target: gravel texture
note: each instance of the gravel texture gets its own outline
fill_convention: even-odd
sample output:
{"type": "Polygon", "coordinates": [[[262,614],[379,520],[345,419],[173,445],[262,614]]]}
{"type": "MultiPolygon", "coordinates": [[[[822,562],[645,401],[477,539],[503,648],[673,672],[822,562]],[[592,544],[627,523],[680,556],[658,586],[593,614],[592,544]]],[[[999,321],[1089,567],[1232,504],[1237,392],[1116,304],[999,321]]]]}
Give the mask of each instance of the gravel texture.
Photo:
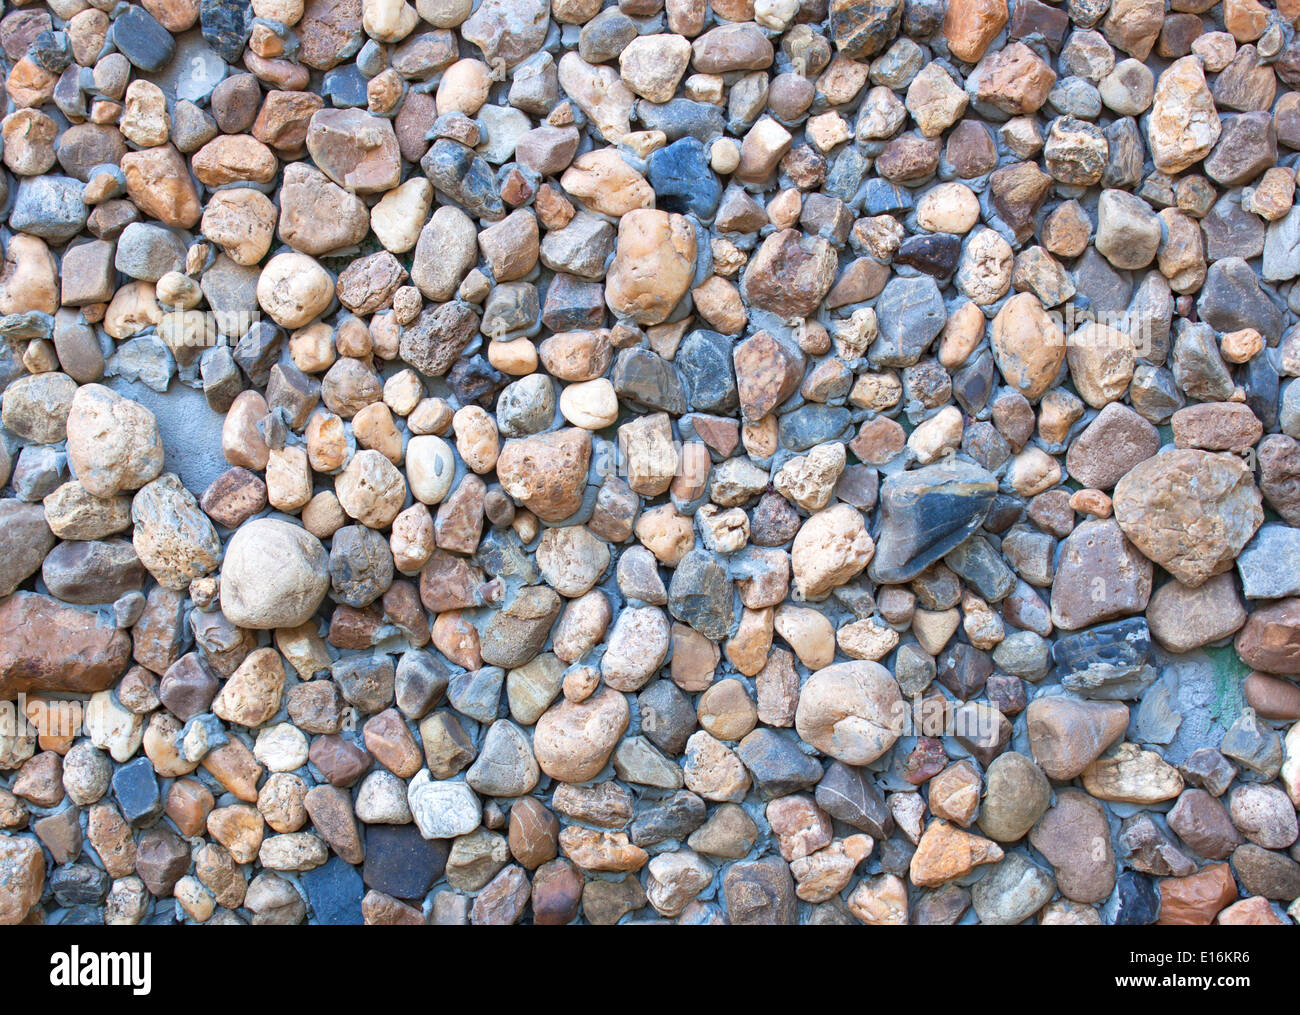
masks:
{"type": "Polygon", "coordinates": [[[1293,207],[1300,136],[1300,0],[417,0],[46,0],[0,16],[5,91],[0,198],[0,924],[291,923],[1292,923],[1300,909],[1300,211],[1293,207]]]}

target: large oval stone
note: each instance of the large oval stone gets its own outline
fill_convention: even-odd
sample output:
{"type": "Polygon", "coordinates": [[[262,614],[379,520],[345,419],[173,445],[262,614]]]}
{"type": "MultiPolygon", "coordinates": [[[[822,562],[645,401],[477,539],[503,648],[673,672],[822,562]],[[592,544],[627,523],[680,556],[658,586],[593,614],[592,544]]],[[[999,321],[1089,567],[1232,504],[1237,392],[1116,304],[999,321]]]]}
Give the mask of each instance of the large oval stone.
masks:
{"type": "Polygon", "coordinates": [[[605,766],[619,739],[628,726],[630,713],[625,696],[607,687],[579,703],[562,700],[546,712],[537,722],[533,737],[533,749],[538,765],[545,774],[562,782],[584,782],[597,776],[605,766]]]}
{"type": "Polygon", "coordinates": [[[263,518],[245,524],[233,536],[227,548],[222,570],[221,609],[226,618],[239,627],[262,629],[296,627],[312,617],[329,588],[328,555],[318,539],[301,527],[277,519],[263,518]]]}

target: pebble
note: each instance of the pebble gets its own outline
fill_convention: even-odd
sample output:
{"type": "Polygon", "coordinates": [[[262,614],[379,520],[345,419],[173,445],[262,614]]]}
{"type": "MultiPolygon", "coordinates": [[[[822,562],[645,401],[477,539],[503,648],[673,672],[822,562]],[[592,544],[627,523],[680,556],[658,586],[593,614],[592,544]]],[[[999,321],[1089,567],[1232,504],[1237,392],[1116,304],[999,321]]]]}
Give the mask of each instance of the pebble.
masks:
{"type": "Polygon", "coordinates": [[[1075,902],[1098,902],[1109,896],[1115,885],[1115,857],[1111,847],[1105,812],[1101,805],[1084,793],[1076,791],[1060,791],[1055,802],[1036,823],[1030,833],[1030,843],[1053,865],[1057,886],[1063,896],[1075,902]]]}
{"type": "Polygon", "coordinates": [[[896,683],[884,668],[875,663],[865,661],[839,664],[818,670],[801,689],[794,725],[802,738],[840,761],[850,764],[869,764],[890,748],[898,735],[901,699],[896,683]]]}
{"type": "Polygon", "coordinates": [[[426,839],[444,839],[472,832],[481,823],[481,807],[472,791],[464,782],[436,781],[430,778],[426,771],[422,770],[409,782],[407,790],[409,804],[415,822],[426,839]]]}
{"type": "Polygon", "coordinates": [[[993,925],[1010,925],[1022,923],[1047,903],[1057,887],[1051,874],[1019,854],[1010,854],[991,867],[988,873],[977,882],[971,892],[971,903],[981,923],[993,925]]]}
{"type": "Polygon", "coordinates": [[[14,925],[23,921],[39,900],[45,884],[46,866],[39,845],[32,838],[5,837],[0,846],[0,868],[5,872],[5,882],[14,889],[6,894],[6,902],[0,913],[0,920],[6,925],[14,925]]]}
{"type": "Polygon", "coordinates": [[[1183,780],[1177,770],[1163,761],[1158,753],[1151,751],[1144,751],[1135,744],[1120,743],[1089,765],[1082,774],[1083,784],[1090,794],[1099,799],[1138,803],[1154,803],[1176,797],[1183,788],[1183,780]]]}
{"type": "Polygon", "coordinates": [[[997,844],[957,828],[944,820],[934,820],[927,826],[912,857],[908,870],[909,881],[920,887],[932,887],[967,874],[981,864],[996,863],[1005,855],[997,844]]]}
{"type": "Polygon", "coordinates": [[[1229,796],[1229,808],[1233,823],[1248,840],[1263,848],[1284,849],[1296,840],[1296,828],[1293,814],[1284,809],[1285,794],[1275,787],[1251,784],[1242,784],[1235,788],[1229,796]]]}
{"type": "Polygon", "coordinates": [[[1063,696],[1036,698],[1025,712],[1033,756],[1049,777],[1061,780],[1076,778],[1122,735],[1128,723],[1128,708],[1118,703],[1084,702],[1063,696]]]}
{"type": "Polygon", "coordinates": [[[85,491],[97,497],[110,498],[122,490],[136,490],[157,476],[163,465],[163,450],[156,419],[149,410],[96,383],[79,387],[70,404],[66,425],[69,461],[85,491]]]}
{"type": "Polygon", "coordinates": [[[989,837],[998,842],[1013,842],[1024,837],[1046,811],[1050,800],[1050,785],[1040,768],[1029,758],[1016,752],[1005,752],[997,757],[989,767],[986,776],[987,787],[978,818],[979,828],[989,837]]]}

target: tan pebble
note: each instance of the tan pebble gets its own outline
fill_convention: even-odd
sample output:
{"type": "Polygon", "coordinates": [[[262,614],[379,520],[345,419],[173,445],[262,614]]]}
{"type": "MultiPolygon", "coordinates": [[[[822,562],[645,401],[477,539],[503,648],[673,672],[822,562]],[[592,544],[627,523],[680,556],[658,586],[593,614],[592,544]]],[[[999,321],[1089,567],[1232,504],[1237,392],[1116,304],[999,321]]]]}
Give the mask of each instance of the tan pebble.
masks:
{"type": "Polygon", "coordinates": [[[485,474],[492,471],[496,464],[500,447],[495,419],[479,406],[466,406],[456,411],[452,419],[452,427],[455,433],[457,450],[471,470],[479,474],[485,474]]]}

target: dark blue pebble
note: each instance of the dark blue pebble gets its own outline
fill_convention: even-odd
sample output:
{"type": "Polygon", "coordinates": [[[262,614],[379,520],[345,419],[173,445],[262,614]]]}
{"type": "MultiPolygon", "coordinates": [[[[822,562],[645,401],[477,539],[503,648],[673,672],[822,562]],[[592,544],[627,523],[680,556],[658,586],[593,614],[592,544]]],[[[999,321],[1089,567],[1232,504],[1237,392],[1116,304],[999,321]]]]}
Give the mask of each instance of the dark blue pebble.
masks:
{"type": "Polygon", "coordinates": [[[895,263],[907,265],[934,277],[941,278],[951,275],[957,267],[961,251],[961,242],[959,237],[949,234],[921,234],[908,237],[903,241],[893,259],[895,263]]]}
{"type": "Polygon", "coordinates": [[[469,148],[450,139],[442,138],[436,141],[421,161],[421,167],[435,188],[462,205],[472,214],[488,221],[498,221],[505,217],[505,208],[499,193],[492,167],[469,148]]]}
{"type": "Polygon", "coordinates": [[[1135,671],[1147,662],[1151,650],[1150,633],[1146,620],[1140,616],[1098,625],[1084,631],[1064,636],[1053,645],[1051,653],[1058,677],[1100,664],[1135,671]]]}
{"type": "Polygon", "coordinates": [[[823,188],[824,192],[847,203],[852,203],[859,190],[868,171],[868,164],[865,156],[853,146],[848,146],[842,149],[829,168],[823,188]]]}
{"type": "Polygon", "coordinates": [[[1246,403],[1259,419],[1267,433],[1277,429],[1280,382],[1278,374],[1266,357],[1257,355],[1246,364],[1238,368],[1236,381],[1245,388],[1246,403]]]}
{"type": "Polygon", "coordinates": [[[995,380],[994,362],[987,349],[974,356],[953,375],[953,389],[954,397],[965,412],[972,416],[983,410],[991,394],[995,380]]]}
{"type": "Polygon", "coordinates": [[[110,880],[106,872],[88,863],[77,863],[60,866],[51,874],[48,886],[61,906],[93,906],[102,905],[109,889],[110,880]]]}
{"type": "Polygon", "coordinates": [[[863,215],[873,215],[905,213],[913,208],[912,198],[906,190],[882,178],[874,178],[868,181],[864,190],[863,215]]]}
{"type": "Polygon", "coordinates": [[[234,64],[240,59],[251,32],[251,19],[250,0],[201,0],[200,9],[201,34],[217,54],[228,63],[234,64]]]}
{"type": "Polygon", "coordinates": [[[647,349],[635,347],[621,350],[616,360],[612,374],[612,383],[619,397],[656,411],[663,411],[675,416],[683,415],[687,410],[685,390],[680,376],[673,364],[647,349]]]}
{"type": "Polygon", "coordinates": [[[444,872],[450,847],[446,840],[428,840],[422,837],[416,825],[370,825],[365,828],[365,858],[362,877],[367,887],[402,900],[422,899],[444,872]]]}
{"type": "Polygon", "coordinates": [[[322,81],[322,94],[334,108],[363,108],[367,106],[367,81],[355,64],[348,64],[328,71],[324,75],[322,81]]]}
{"type": "Polygon", "coordinates": [[[125,8],[113,23],[112,34],[113,43],[132,65],[146,72],[158,72],[170,62],[175,48],[173,37],[160,23],[141,7],[132,5],[125,8]]]}
{"type": "Polygon", "coordinates": [[[1123,871],[1117,880],[1118,904],[1114,921],[1115,926],[1137,926],[1154,924],[1158,917],[1160,906],[1160,898],[1151,878],[1133,871],[1123,871]]]}
{"type": "Polygon", "coordinates": [[[683,98],[675,98],[666,103],[656,104],[640,101],[636,103],[637,117],[646,129],[663,131],[670,142],[689,136],[704,143],[723,134],[726,126],[723,110],[716,106],[683,98]]]}
{"type": "Polygon", "coordinates": [[[65,32],[43,31],[36,36],[28,48],[27,55],[35,63],[51,73],[60,74],[72,63],[72,54],[69,41],[65,32]]]}
{"type": "Polygon", "coordinates": [[[738,396],[732,361],[733,340],[719,333],[708,330],[696,330],[686,337],[674,358],[674,362],[684,382],[691,407],[699,411],[722,414],[732,413],[738,406],[738,396]]]}
{"type": "Polygon", "coordinates": [[[312,922],[323,925],[359,925],[363,923],[361,904],[365,889],[357,869],[338,856],[334,856],[325,864],[301,875],[300,881],[306,892],[313,916],[312,922]]]}
{"type": "Polygon", "coordinates": [[[792,451],[802,452],[822,443],[839,439],[851,424],[852,418],[848,409],[815,404],[808,404],[780,417],[779,426],[779,436],[782,445],[792,451]]]}
{"type": "Polygon", "coordinates": [[[647,163],[648,176],[656,196],[656,207],[665,211],[695,215],[703,219],[711,218],[718,206],[722,190],[720,183],[710,167],[703,143],[694,137],[685,137],[651,154],[647,163]]]}
{"type": "Polygon", "coordinates": [[[104,919],[103,910],[97,905],[77,905],[55,915],[50,921],[50,925],[67,926],[104,926],[104,919]]]}
{"type": "Polygon", "coordinates": [[[156,818],[162,811],[162,799],[153,767],[148,758],[140,757],[120,767],[112,778],[113,793],[124,818],[133,828],[141,827],[156,818]]]}

